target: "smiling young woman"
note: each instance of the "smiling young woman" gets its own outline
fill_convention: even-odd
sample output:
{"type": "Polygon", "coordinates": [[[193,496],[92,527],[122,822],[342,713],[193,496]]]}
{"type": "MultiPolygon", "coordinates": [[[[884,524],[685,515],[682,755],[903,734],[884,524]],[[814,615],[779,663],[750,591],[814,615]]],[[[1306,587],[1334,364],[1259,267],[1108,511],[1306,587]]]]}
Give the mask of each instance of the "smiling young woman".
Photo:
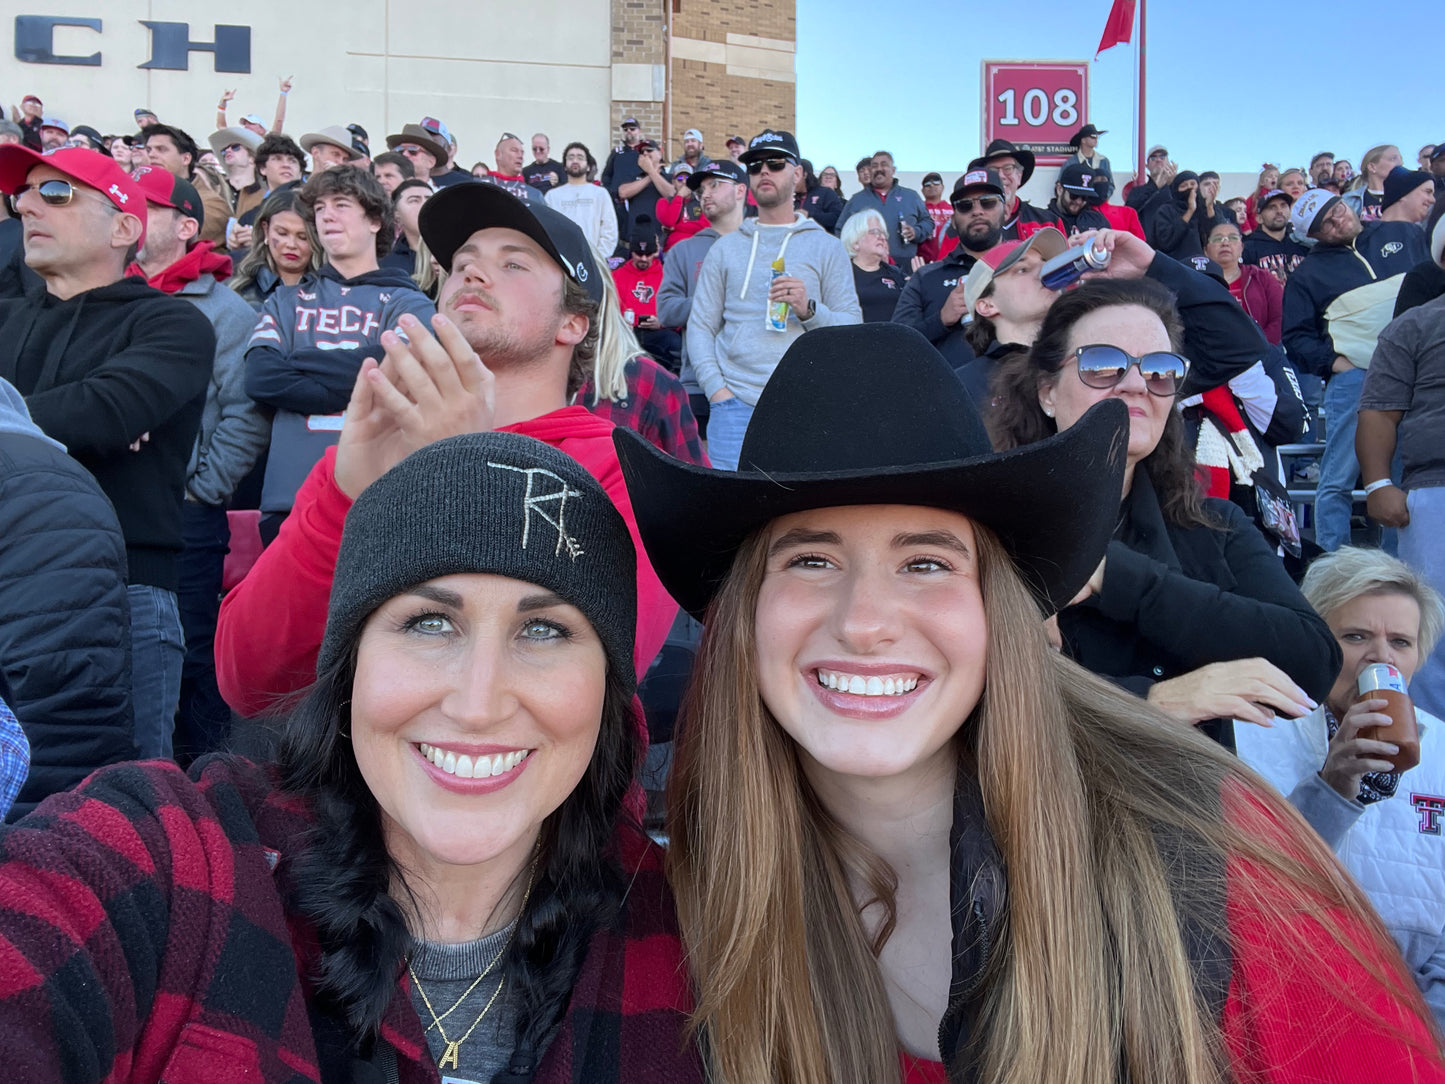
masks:
{"type": "Polygon", "coordinates": [[[657,853],[624,804],[641,751],[633,705],[634,553],[626,525],[597,481],[565,453],[520,435],[485,432],[438,441],[407,458],[361,492],[347,517],[314,688],[285,724],[274,763],[207,757],[187,775],[165,762],[113,766],[0,831],[0,955],[13,962],[0,986],[0,1031],[16,1043],[5,1077],[15,1082],[136,1078],[233,1082],[390,1080],[405,1084],[643,1080],[701,1082],[701,1063],[685,1032],[688,999],[675,924],[657,853]]]}
{"type": "Polygon", "coordinates": [[[933,1081],[997,1084],[1350,1080],[1359,1074],[1445,1082],[1422,1002],[1370,906],[1288,804],[1216,746],[1049,649],[1042,618],[1070,601],[1093,572],[1113,530],[1129,444],[1129,413],[1120,403],[1099,402],[1053,439],[995,454],[961,386],[925,338],[897,324],[823,329],[792,346],[761,396],[735,473],[673,462],[624,431],[614,435],[646,548],[670,593],[707,625],[683,715],[670,794],[669,862],[711,1077],[726,1084],[933,1081]]]}

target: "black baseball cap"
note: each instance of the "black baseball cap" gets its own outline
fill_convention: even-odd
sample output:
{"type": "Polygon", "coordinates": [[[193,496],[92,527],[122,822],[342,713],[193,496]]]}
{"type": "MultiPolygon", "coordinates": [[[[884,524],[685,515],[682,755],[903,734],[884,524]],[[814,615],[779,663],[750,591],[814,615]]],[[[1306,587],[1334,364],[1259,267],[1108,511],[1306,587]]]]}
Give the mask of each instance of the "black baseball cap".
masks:
{"type": "Polygon", "coordinates": [[[1281,189],[1276,188],[1267,191],[1259,195],[1256,204],[1256,211],[1261,210],[1272,201],[1276,199],[1282,199],[1286,201],[1287,205],[1292,205],[1294,201],[1294,197],[1287,192],[1281,189]]]}
{"type": "Polygon", "coordinates": [[[1083,162],[1074,159],[1064,164],[1060,171],[1058,182],[1064,190],[1079,195],[1096,196],[1097,192],[1093,185],[1097,171],[1083,162]]]}
{"type": "Polygon", "coordinates": [[[648,255],[655,256],[658,251],[658,245],[654,238],[647,236],[636,236],[629,241],[629,253],[637,255],[648,255]]]}
{"type": "Polygon", "coordinates": [[[951,201],[963,195],[966,191],[977,190],[987,191],[1001,197],[1006,193],[999,173],[991,168],[979,167],[967,171],[956,180],[950,197],[951,201]]]}
{"type": "Polygon", "coordinates": [[[688,187],[694,191],[698,190],[705,179],[712,177],[727,180],[739,184],[748,184],[746,169],[729,159],[711,161],[707,166],[692,173],[688,179],[688,187]]]}
{"type": "Polygon", "coordinates": [[[1445,142],[1440,142],[1435,145],[1435,149],[1429,157],[1429,160],[1432,161],[1445,155],[1445,142]]]}
{"type": "Polygon", "coordinates": [[[480,181],[468,181],[446,187],[426,201],[419,215],[419,227],[422,238],[443,268],[450,272],[454,253],[477,231],[492,228],[513,229],[531,238],[600,306],[604,299],[603,285],[592,247],[580,229],[573,221],[544,203],[525,203],[497,185],[480,181]]]}
{"type": "Polygon", "coordinates": [[[625,117],[620,124],[620,128],[625,129],[630,127],[633,128],[640,128],[640,125],[635,117],[625,117]]]}
{"type": "Polygon", "coordinates": [[[930,172],[923,177],[919,186],[926,186],[932,183],[942,184],[943,180],[941,174],[937,172],[930,172]]]}
{"type": "Polygon", "coordinates": [[[748,149],[739,157],[739,161],[746,164],[752,161],[778,157],[786,158],[795,163],[800,162],[801,157],[796,139],[790,131],[766,129],[763,132],[753,137],[748,144],[748,149]]]}

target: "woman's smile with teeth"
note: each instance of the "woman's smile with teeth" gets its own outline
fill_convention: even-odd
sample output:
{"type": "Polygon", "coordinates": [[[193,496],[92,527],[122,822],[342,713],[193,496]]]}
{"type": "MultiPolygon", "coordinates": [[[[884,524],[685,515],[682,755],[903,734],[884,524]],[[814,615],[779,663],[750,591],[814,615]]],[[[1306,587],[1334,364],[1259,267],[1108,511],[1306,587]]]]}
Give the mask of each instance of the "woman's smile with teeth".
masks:
{"type": "Polygon", "coordinates": [[[465,778],[486,778],[503,774],[518,766],[529,754],[531,750],[520,750],[492,755],[479,755],[475,757],[465,754],[460,755],[425,743],[417,743],[422,755],[438,768],[447,774],[465,778]]]}
{"type": "Polygon", "coordinates": [[[908,693],[918,686],[919,675],[915,673],[892,675],[886,677],[870,676],[866,677],[854,674],[818,669],[816,673],[816,680],[820,686],[854,695],[873,696],[895,696],[908,693]]]}

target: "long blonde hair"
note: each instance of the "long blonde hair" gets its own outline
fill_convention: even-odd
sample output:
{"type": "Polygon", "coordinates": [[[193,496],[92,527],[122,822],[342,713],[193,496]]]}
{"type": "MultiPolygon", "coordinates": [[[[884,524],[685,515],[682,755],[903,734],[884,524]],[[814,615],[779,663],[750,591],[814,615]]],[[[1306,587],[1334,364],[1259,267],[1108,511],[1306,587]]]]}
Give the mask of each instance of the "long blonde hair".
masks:
{"type": "MultiPolygon", "coordinates": [[[[1366,152],[1361,161],[1361,167],[1350,190],[1367,189],[1369,181],[1369,170],[1383,158],[1388,151],[1393,149],[1398,150],[1397,145],[1387,145],[1374,146],[1366,152]]],[[[1383,177],[1380,181],[1383,185],[1383,177]]]]}
{"type": "MultiPolygon", "coordinates": [[[[1226,866],[1230,902],[1283,921],[1307,920],[1326,936],[1348,919],[1367,932],[1367,943],[1342,946],[1396,997],[1405,1015],[1432,1029],[1425,1006],[1378,918],[1321,841],[1283,799],[1225,751],[1049,649],[1033,599],[995,536],[975,523],[987,627],[986,693],[957,736],[962,769],[976,771],[988,824],[1007,872],[1008,904],[985,975],[986,988],[969,1052],[983,1084],[1114,1084],[1119,1079],[1215,1084],[1231,1077],[1216,1009],[1196,977],[1181,926],[1228,945],[1224,908],[1226,866]]],[[[725,1084],[873,1084],[900,1078],[896,1030],[876,959],[893,926],[896,877],[823,809],[800,768],[796,747],[767,711],[758,689],[754,620],[769,539],[765,528],[745,543],[712,606],[682,718],[671,787],[669,868],[698,998],[694,1024],[703,1033],[714,1079],[725,1084]],[[871,939],[849,886],[850,876],[882,904],[887,918],[871,939]]],[[[1317,938],[1286,946],[1280,965],[1319,979],[1321,997],[1341,1002],[1355,992],[1329,985],[1333,970],[1317,938]]],[[[1382,1024],[1404,1036],[1398,1019],[1382,1024]]]]}
{"type": "Polygon", "coordinates": [[[643,352],[634,330],[623,317],[618,292],[612,274],[607,270],[605,261],[597,259],[605,294],[598,313],[599,335],[590,375],[591,387],[589,397],[594,405],[599,400],[624,401],[627,397],[626,364],[643,352]]]}

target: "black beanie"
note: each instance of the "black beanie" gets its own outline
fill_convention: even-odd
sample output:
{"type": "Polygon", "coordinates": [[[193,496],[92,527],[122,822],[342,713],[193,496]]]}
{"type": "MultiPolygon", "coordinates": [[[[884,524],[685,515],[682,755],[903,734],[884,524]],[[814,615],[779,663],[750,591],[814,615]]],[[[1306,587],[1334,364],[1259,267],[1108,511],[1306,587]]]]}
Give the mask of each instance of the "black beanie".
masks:
{"type": "Polygon", "coordinates": [[[366,619],[383,603],[417,584],[449,574],[478,573],[506,576],[550,590],[583,613],[600,637],[610,666],[630,695],[635,687],[633,648],[636,624],[635,551],[626,523],[600,484],[575,460],[551,446],[517,434],[492,432],[460,435],[433,443],[407,457],[361,493],[346,517],[317,671],[333,665],[355,642],[366,619]]]}
{"type": "Polygon", "coordinates": [[[1393,168],[1384,181],[1381,210],[1386,209],[1407,195],[1426,184],[1434,181],[1432,174],[1421,170],[1409,170],[1401,165],[1393,168]]]}

